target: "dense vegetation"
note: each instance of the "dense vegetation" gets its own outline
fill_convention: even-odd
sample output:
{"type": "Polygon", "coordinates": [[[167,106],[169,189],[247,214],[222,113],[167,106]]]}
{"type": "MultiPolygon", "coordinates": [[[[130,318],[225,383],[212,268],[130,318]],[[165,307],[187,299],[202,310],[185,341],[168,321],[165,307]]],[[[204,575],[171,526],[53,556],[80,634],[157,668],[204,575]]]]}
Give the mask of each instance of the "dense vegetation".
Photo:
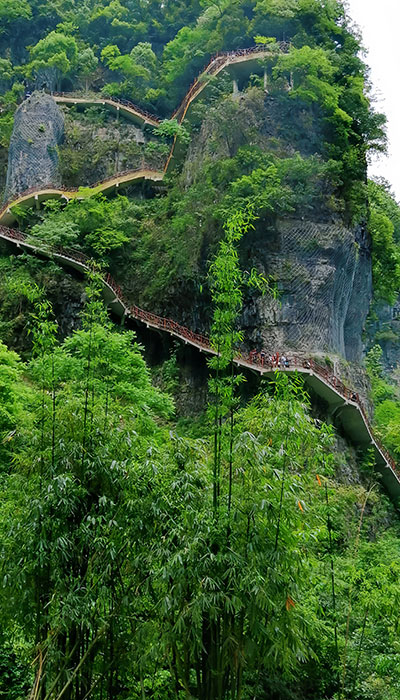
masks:
{"type": "MultiPolygon", "coordinates": [[[[381,698],[390,684],[393,699],[399,691],[397,652],[387,641],[396,637],[399,559],[397,550],[398,524],[390,506],[372,485],[370,467],[366,461],[361,480],[346,486],[336,477],[350,457],[339,451],[330,427],[313,419],[302,384],[277,377],[275,386],[266,387],[245,407],[234,397],[243,378],[230,372],[232,354],[241,335],[234,329],[247,278],[239,271],[237,245],[255,216],[251,213],[232,217],[210,273],[215,307],[212,338],[222,355],[211,362],[210,407],[200,438],[193,438],[187,421],[184,435],[173,428],[173,402],[153,386],[132,332],[112,330],[102,308],[95,276],[89,283],[81,328],[60,345],[51,309],[40,288],[28,284],[18,290],[35,304],[30,324],[34,351],[27,365],[1,345],[1,465],[2,616],[4,673],[0,680],[9,697],[22,698],[32,684],[37,697],[170,698],[330,697],[381,698]],[[32,670],[28,664],[32,651],[36,659],[32,670]]],[[[266,281],[253,278],[252,283],[265,286],[266,281]]]]}
{"type": "MultiPolygon", "coordinates": [[[[0,251],[0,696],[12,700],[129,700],[191,698],[202,700],[397,700],[400,692],[398,516],[382,491],[369,454],[354,452],[313,407],[301,381],[277,375],[273,382],[254,383],[233,371],[232,355],[244,339],[237,323],[246,295],[279,295],[277,282],[242,266],[246,241],[255,227],[272,227],[279,216],[341,222],[370,232],[375,301],[395,303],[400,285],[400,211],[386,183],[365,181],[368,153],[384,148],[383,118],[370,106],[367,70],[360,57],[360,39],[338,0],[89,0],[85,1],[0,0],[0,164],[4,164],[16,107],[27,89],[84,91],[128,98],[166,119],[157,130],[146,127],[142,142],[131,125],[112,122],[106,110],[65,108],[66,138],[59,150],[63,183],[78,186],[140,163],[160,168],[178,132],[178,149],[162,190],[131,188],[111,199],[99,194],[66,204],[49,200],[40,211],[15,208],[18,224],[39,247],[71,246],[91,256],[94,270],[111,270],[130,298],[151,309],[206,320],[217,355],[209,363],[208,408],[199,415],[182,418],[173,405],[185,382],[175,354],[152,373],[132,331],[112,326],[102,303],[96,271],[84,282],[70,277],[52,261],[0,251]],[[167,119],[189,85],[214,52],[248,47],[256,43],[270,48],[270,55],[241,85],[241,100],[231,100],[231,76],[221,74],[192,106],[183,127],[167,119]],[[278,41],[290,42],[288,54],[279,51],[278,41]]],[[[400,402],[396,385],[385,377],[378,345],[366,357],[378,432],[399,459],[400,402]]]]}

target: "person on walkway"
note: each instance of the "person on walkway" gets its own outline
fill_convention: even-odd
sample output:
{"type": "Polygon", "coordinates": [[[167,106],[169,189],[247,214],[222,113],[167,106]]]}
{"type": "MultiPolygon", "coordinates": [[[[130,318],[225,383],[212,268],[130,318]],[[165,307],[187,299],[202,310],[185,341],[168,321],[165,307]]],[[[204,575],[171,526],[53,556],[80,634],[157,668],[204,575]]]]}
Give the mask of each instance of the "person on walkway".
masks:
{"type": "Polygon", "coordinates": [[[260,353],[260,355],[261,365],[264,366],[266,354],[263,350],[260,353]]]}

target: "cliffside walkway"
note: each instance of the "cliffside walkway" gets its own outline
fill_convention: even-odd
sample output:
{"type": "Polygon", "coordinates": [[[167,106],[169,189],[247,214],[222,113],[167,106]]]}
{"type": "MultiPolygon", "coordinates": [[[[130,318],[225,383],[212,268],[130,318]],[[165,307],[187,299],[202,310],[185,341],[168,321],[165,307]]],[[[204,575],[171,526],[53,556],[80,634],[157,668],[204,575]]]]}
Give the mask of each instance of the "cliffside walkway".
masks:
{"type": "Polygon", "coordinates": [[[120,172],[113,176],[99,181],[89,187],[72,188],[70,187],[55,187],[49,184],[41,188],[31,188],[21,193],[11,202],[7,202],[0,210],[0,225],[7,226],[15,222],[16,218],[12,210],[16,205],[24,205],[30,207],[35,206],[39,207],[40,202],[50,199],[64,199],[67,201],[71,199],[83,199],[90,195],[100,193],[107,193],[114,189],[117,190],[120,185],[149,180],[153,182],[163,181],[164,172],[145,168],[120,172]]]}
{"type": "MultiPolygon", "coordinates": [[[[162,180],[169,167],[176,145],[175,137],[162,172],[149,168],[135,169],[117,173],[113,176],[105,179],[85,188],[74,188],[54,187],[51,183],[19,193],[14,199],[6,202],[0,210],[0,225],[8,226],[17,221],[11,209],[17,205],[32,206],[39,206],[41,201],[51,198],[63,198],[67,200],[73,198],[83,198],[91,194],[102,192],[107,193],[124,184],[146,180],[157,182],[162,180]]],[[[178,123],[182,123],[191,104],[207,86],[211,78],[217,75],[224,69],[236,70],[240,65],[245,75],[250,74],[256,70],[260,59],[273,55],[271,50],[266,50],[264,46],[258,46],[250,48],[229,52],[219,53],[212,57],[208,64],[190,86],[183,100],[171,117],[177,119],[178,123]]],[[[128,100],[116,98],[68,93],[54,93],[53,97],[58,103],[91,105],[96,104],[103,104],[117,112],[121,111],[128,117],[145,124],[149,124],[155,127],[161,123],[161,119],[140,108],[128,100]]],[[[290,45],[284,41],[277,45],[279,52],[287,52],[290,45]]]]}
{"type": "Polygon", "coordinates": [[[52,92],[52,96],[57,103],[61,103],[69,105],[97,105],[106,106],[117,114],[121,112],[126,116],[142,124],[148,124],[156,127],[161,123],[161,119],[147,111],[140,108],[130,101],[123,98],[91,95],[83,95],[71,92],[52,92]]]}
{"type": "MultiPolygon", "coordinates": [[[[390,496],[396,503],[400,497],[400,473],[393,458],[379,441],[370,424],[365,408],[359,395],[352,391],[337,377],[325,367],[319,364],[312,359],[289,353],[290,361],[289,367],[272,367],[266,363],[260,355],[239,352],[234,358],[234,362],[237,367],[257,372],[258,374],[272,377],[276,371],[288,373],[298,372],[303,375],[305,380],[312,390],[328,404],[331,413],[354,443],[363,447],[372,447],[375,458],[376,466],[382,477],[382,481],[390,496]]],[[[167,333],[172,336],[206,354],[217,354],[208,337],[194,332],[171,319],[162,317],[130,304],[124,298],[122,290],[109,274],[102,277],[103,292],[106,304],[111,308],[113,313],[123,318],[131,318],[143,324],[148,328],[167,333]]],[[[0,239],[11,243],[29,252],[39,254],[52,259],[64,266],[86,274],[90,269],[90,260],[80,251],[51,248],[32,242],[27,235],[20,231],[0,225],[0,239]]]]}
{"type": "MultiPolygon", "coordinates": [[[[251,73],[254,69],[253,63],[267,57],[273,55],[271,50],[262,45],[229,52],[220,52],[214,55],[191,85],[182,101],[172,114],[170,119],[175,118],[181,124],[191,103],[203,90],[208,84],[210,79],[225,69],[230,69],[234,71],[234,66],[247,64],[246,74],[251,73]]],[[[53,92],[52,94],[56,102],[60,103],[78,105],[88,105],[97,104],[107,106],[115,112],[122,112],[129,118],[133,118],[143,124],[149,124],[156,127],[162,120],[157,116],[139,107],[132,102],[122,98],[106,96],[87,95],[70,92],[53,92]]],[[[289,50],[290,44],[286,42],[278,42],[277,47],[280,52],[284,53],[289,50]]]]}

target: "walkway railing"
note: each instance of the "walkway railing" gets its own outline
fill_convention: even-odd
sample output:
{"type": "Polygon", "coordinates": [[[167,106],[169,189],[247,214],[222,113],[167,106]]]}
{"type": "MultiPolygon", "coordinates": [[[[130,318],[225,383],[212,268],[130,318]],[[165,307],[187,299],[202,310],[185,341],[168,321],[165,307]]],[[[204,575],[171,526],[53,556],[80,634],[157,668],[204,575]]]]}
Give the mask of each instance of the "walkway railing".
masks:
{"type": "MultiPolygon", "coordinates": [[[[400,475],[393,458],[381,443],[372,430],[365,407],[359,395],[351,390],[327,368],[317,363],[312,358],[308,359],[293,354],[289,366],[275,366],[266,362],[265,353],[239,353],[234,359],[235,363],[240,366],[253,368],[262,373],[275,370],[283,371],[294,368],[313,374],[326,384],[332,387],[342,398],[357,405],[371,438],[396,476],[400,481],[400,475]]],[[[182,340],[209,353],[216,353],[207,337],[192,331],[171,319],[162,317],[129,304],[124,298],[123,293],[119,286],[108,273],[102,280],[114,293],[128,315],[155,328],[174,334],[182,340]]],[[[219,53],[212,57],[207,65],[190,86],[183,100],[171,117],[178,117],[181,124],[185,116],[188,106],[195,97],[203,88],[205,84],[203,78],[207,75],[212,76],[238,57],[246,57],[256,54],[268,53],[268,48],[263,45],[230,52],[219,53]]],[[[46,249],[41,243],[35,244],[34,240],[28,241],[24,233],[0,225],[0,238],[22,244],[45,255],[56,255],[67,262],[72,261],[81,265],[83,269],[90,270],[90,261],[87,256],[79,251],[56,248],[46,249]]],[[[106,96],[104,100],[129,108],[147,119],[160,123],[160,119],[126,99],[106,96]]],[[[82,188],[58,187],[49,184],[39,187],[30,188],[17,196],[14,203],[33,194],[38,194],[49,189],[59,192],[76,193],[82,188]]],[[[89,187],[93,189],[108,183],[117,183],[119,179],[127,175],[134,175],[140,172],[152,172],[162,177],[161,172],[147,168],[128,170],[118,173],[114,176],[100,180],[89,187]]],[[[280,52],[287,53],[291,46],[286,42],[279,42],[277,47],[280,52]]],[[[0,218],[12,205],[13,201],[7,202],[0,210],[0,218]]],[[[52,93],[57,96],[73,99],[74,93],[52,93]]],[[[166,170],[170,161],[175,143],[175,140],[167,161],[166,170]]]]}
{"type": "MultiPolygon", "coordinates": [[[[278,354],[272,359],[264,352],[259,353],[243,351],[234,356],[234,363],[239,366],[252,368],[261,373],[276,371],[291,371],[299,369],[303,372],[315,375],[319,379],[332,388],[344,399],[356,405],[359,409],[368,432],[388,465],[400,483],[400,471],[397,467],[394,459],[382,444],[372,429],[366,410],[360,395],[349,388],[328,368],[320,364],[313,359],[290,353],[286,356],[286,362],[280,361],[278,354]]],[[[163,317],[142,309],[136,305],[132,305],[124,297],[123,291],[108,272],[102,278],[103,284],[111,289],[122,306],[126,315],[157,329],[173,334],[183,341],[210,354],[217,354],[208,337],[202,334],[196,333],[178,323],[172,319],[163,317]]],[[[70,261],[80,264],[81,268],[87,271],[91,269],[91,262],[87,255],[77,250],[51,247],[47,249],[43,243],[37,243],[23,232],[0,225],[0,238],[6,240],[24,244],[33,250],[48,256],[56,255],[68,263],[70,261]]]]}
{"type": "MultiPolygon", "coordinates": [[[[197,78],[193,81],[181,103],[173,113],[172,118],[176,117],[180,114],[180,123],[182,122],[186,113],[186,108],[195,97],[204,87],[204,83],[202,79],[207,75],[212,76],[221,70],[233,60],[240,57],[246,58],[255,54],[265,54],[270,52],[264,44],[248,48],[234,51],[219,52],[212,57],[207,65],[203,69],[197,78]]],[[[288,53],[291,44],[287,42],[277,42],[278,51],[282,53],[288,53]]]]}
{"type": "Polygon", "coordinates": [[[146,173],[151,173],[154,177],[153,179],[158,181],[163,179],[163,172],[149,168],[143,167],[143,168],[121,171],[112,176],[99,180],[90,186],[76,187],[71,187],[63,185],[57,186],[50,183],[36,187],[32,187],[18,194],[16,198],[5,203],[0,210],[0,219],[5,212],[19,201],[25,199],[31,195],[39,195],[50,190],[54,193],[78,193],[83,189],[94,190],[103,185],[111,185],[116,184],[124,177],[129,176],[134,180],[136,176],[146,173]]]}
{"type": "MultiPolygon", "coordinates": [[[[212,56],[207,64],[202,70],[199,75],[191,84],[188,89],[186,94],[178,108],[174,110],[171,118],[173,118],[185,109],[187,102],[191,100],[197,91],[196,88],[201,89],[203,85],[201,78],[206,75],[213,75],[225,65],[227,65],[234,59],[242,57],[243,59],[256,54],[260,54],[271,53],[267,45],[258,45],[248,48],[238,49],[234,51],[219,52],[212,56]]],[[[162,121],[161,118],[148,111],[143,108],[138,106],[128,99],[108,95],[98,94],[94,98],[94,102],[109,102],[118,106],[126,107],[141,116],[145,119],[159,123],[162,121]]],[[[68,92],[51,92],[53,96],[67,99],[69,100],[78,99],[90,101],[90,95],[80,94],[68,92]]],[[[291,43],[282,41],[273,45],[282,53],[288,53],[291,43]]]]}
{"type": "Polygon", "coordinates": [[[154,122],[158,124],[161,123],[161,119],[150,112],[136,105],[131,101],[124,98],[120,98],[115,96],[103,95],[97,95],[93,97],[90,95],[87,96],[79,94],[66,92],[52,92],[51,95],[55,97],[65,98],[69,100],[82,100],[93,101],[93,103],[104,102],[115,104],[115,106],[123,106],[136,113],[144,119],[154,122]]]}

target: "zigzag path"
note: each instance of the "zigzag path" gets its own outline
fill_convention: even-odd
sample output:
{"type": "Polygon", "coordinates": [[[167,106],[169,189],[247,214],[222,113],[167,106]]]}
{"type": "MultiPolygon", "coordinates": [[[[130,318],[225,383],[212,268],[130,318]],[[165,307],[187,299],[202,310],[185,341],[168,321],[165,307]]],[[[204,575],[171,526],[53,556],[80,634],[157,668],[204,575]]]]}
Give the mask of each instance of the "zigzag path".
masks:
{"type": "MultiPolygon", "coordinates": [[[[143,168],[121,172],[85,188],[72,188],[54,187],[51,183],[19,193],[17,197],[5,203],[0,210],[0,225],[8,226],[14,223],[16,218],[11,210],[17,205],[38,206],[42,200],[52,198],[83,198],[99,192],[106,193],[124,184],[146,180],[157,182],[162,180],[169,167],[176,145],[175,137],[163,171],[143,168]]],[[[189,88],[184,98],[172,115],[181,125],[191,104],[207,86],[211,78],[225,69],[237,70],[236,66],[241,66],[246,74],[250,74],[258,69],[260,60],[272,55],[270,50],[258,46],[247,49],[241,49],[235,52],[220,53],[214,56],[189,88]]],[[[109,97],[87,96],[76,95],[65,93],[54,93],[53,97],[58,103],[73,104],[101,104],[141,123],[156,126],[160,125],[161,119],[138,107],[127,100],[109,97]]],[[[282,42],[278,45],[280,52],[287,52],[289,47],[288,43],[282,42]]]]}
{"type": "MultiPolygon", "coordinates": [[[[235,365],[244,369],[254,371],[261,375],[272,376],[274,372],[281,371],[289,373],[295,371],[304,375],[305,380],[315,393],[325,400],[332,414],[353,442],[364,447],[372,446],[375,456],[376,466],[382,477],[382,481],[391,497],[396,503],[400,497],[400,473],[393,459],[374,434],[360,396],[348,389],[334,374],[311,359],[292,354],[289,367],[267,365],[260,354],[238,354],[234,358],[235,365]]],[[[0,211],[0,238],[32,253],[37,253],[55,260],[64,266],[85,273],[90,269],[89,261],[83,254],[73,251],[50,249],[32,244],[24,233],[7,227],[16,221],[11,208],[21,204],[39,206],[44,199],[57,197],[66,199],[83,198],[98,192],[107,192],[125,183],[144,180],[161,181],[170,163],[176,143],[175,139],[163,171],[142,168],[118,173],[87,188],[56,188],[50,184],[41,188],[33,188],[20,194],[13,200],[6,203],[0,211]]],[[[115,314],[123,318],[131,318],[153,329],[165,332],[207,354],[216,354],[207,337],[193,332],[170,319],[161,317],[131,305],[126,301],[120,288],[108,274],[102,281],[105,300],[115,314]]],[[[219,54],[213,57],[190,87],[183,100],[172,116],[181,125],[192,102],[205,88],[211,78],[224,70],[239,64],[245,64],[246,71],[253,72],[260,59],[272,55],[262,47],[253,48],[219,54]]],[[[142,123],[157,126],[161,120],[126,100],[104,97],[82,96],[58,93],[53,96],[57,102],[69,104],[103,104],[142,123]]],[[[279,47],[280,51],[287,52],[290,46],[282,42],[279,47]]]]}
{"type": "MultiPolygon", "coordinates": [[[[289,353],[290,361],[289,366],[271,366],[261,354],[239,352],[233,359],[234,364],[239,368],[255,372],[262,376],[273,376],[275,372],[301,373],[309,387],[327,403],[331,414],[354,443],[363,447],[372,447],[375,457],[376,467],[381,475],[383,484],[392,500],[397,504],[400,497],[400,472],[397,468],[394,460],[381,443],[373,431],[360,396],[345,386],[343,382],[325,367],[319,364],[312,359],[289,353]]],[[[202,352],[211,355],[217,354],[208,337],[194,332],[171,319],[158,316],[126,301],[119,285],[108,274],[101,278],[105,301],[114,314],[124,319],[133,319],[149,328],[166,333],[202,352]]],[[[61,249],[50,249],[32,242],[26,234],[0,225],[0,238],[28,252],[39,254],[52,259],[64,266],[78,271],[84,274],[90,270],[90,261],[85,255],[77,251],[61,249]]]]}

